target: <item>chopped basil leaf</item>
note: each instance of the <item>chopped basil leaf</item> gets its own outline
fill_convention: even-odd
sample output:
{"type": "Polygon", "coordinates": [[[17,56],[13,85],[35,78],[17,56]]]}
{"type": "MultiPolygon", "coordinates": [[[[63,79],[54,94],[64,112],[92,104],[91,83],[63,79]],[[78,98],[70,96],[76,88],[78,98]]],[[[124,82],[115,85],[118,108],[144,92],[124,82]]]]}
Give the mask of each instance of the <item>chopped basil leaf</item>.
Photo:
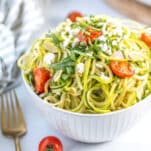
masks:
{"type": "Polygon", "coordinates": [[[61,70],[59,69],[65,70],[67,66],[68,67],[73,67],[75,64],[73,60],[72,61],[71,57],[68,57],[66,58],[61,61],[57,63],[51,64],[50,67],[57,70],[61,70]]]}
{"type": "Polygon", "coordinates": [[[66,80],[71,76],[67,74],[63,74],[61,77],[62,80],[66,81],[66,80]]]}
{"type": "Polygon", "coordinates": [[[28,75],[28,76],[29,83],[32,87],[34,82],[33,74],[31,71],[28,75]]]}
{"type": "Polygon", "coordinates": [[[67,74],[72,74],[73,72],[73,67],[69,66],[70,67],[66,67],[66,70],[67,74]]]}
{"type": "Polygon", "coordinates": [[[51,35],[51,39],[52,38],[55,45],[59,47],[60,47],[60,41],[58,37],[57,38],[56,34],[52,33],[51,35]]]}

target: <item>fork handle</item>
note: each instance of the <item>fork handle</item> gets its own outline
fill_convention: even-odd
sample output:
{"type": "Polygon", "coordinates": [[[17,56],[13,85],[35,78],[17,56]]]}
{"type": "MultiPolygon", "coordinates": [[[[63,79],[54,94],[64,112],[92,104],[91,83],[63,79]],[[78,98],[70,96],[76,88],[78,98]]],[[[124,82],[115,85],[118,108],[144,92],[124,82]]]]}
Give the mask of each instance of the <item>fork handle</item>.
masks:
{"type": "Polygon", "coordinates": [[[21,151],[21,148],[19,138],[17,135],[15,138],[14,136],[14,139],[16,151],[21,151]]]}

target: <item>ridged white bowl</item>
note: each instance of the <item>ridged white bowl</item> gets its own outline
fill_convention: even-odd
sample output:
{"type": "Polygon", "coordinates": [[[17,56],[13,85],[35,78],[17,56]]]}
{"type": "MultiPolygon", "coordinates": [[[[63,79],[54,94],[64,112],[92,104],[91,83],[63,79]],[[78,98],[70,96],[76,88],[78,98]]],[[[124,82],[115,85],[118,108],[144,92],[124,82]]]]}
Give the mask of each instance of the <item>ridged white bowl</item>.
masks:
{"type": "Polygon", "coordinates": [[[151,96],[149,96],[140,102],[126,109],[121,110],[105,114],[84,114],[74,113],[54,107],[48,103],[43,101],[40,97],[35,94],[27,83],[24,81],[26,87],[28,91],[31,96],[31,99],[35,104],[41,111],[46,119],[50,122],[53,127],[57,129],[60,133],[62,133],[66,136],[78,141],[90,143],[95,143],[109,141],[113,139],[117,136],[133,127],[142,116],[151,106],[151,96]]]}

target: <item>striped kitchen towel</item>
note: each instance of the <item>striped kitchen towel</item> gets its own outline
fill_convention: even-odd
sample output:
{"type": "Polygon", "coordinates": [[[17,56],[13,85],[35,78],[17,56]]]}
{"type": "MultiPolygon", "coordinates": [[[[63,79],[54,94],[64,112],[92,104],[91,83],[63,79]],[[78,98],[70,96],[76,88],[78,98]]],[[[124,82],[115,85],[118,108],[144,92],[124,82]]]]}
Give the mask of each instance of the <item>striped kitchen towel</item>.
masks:
{"type": "Polygon", "coordinates": [[[7,65],[9,65],[14,61],[16,56],[21,52],[27,50],[30,44],[29,43],[33,37],[34,36],[40,34],[39,32],[42,28],[45,23],[45,21],[40,8],[35,4],[36,0],[35,1],[31,0],[1,0],[0,3],[0,57],[4,60],[7,65]]]}

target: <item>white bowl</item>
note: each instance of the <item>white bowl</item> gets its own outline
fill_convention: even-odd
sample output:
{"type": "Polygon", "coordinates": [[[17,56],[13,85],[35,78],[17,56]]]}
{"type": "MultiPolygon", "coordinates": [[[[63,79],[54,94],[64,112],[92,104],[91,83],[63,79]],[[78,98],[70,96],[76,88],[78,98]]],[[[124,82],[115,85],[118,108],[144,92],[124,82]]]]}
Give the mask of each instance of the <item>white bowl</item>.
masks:
{"type": "Polygon", "coordinates": [[[28,91],[31,96],[31,99],[35,104],[41,111],[46,119],[50,122],[52,126],[58,130],[61,133],[75,140],[83,142],[91,143],[95,143],[108,141],[112,140],[117,136],[133,127],[142,116],[151,106],[151,96],[146,97],[145,99],[138,103],[128,108],[113,112],[104,114],[83,114],[70,112],[65,110],[54,107],[48,103],[43,101],[30,87],[26,82],[24,79],[24,81],[25,85],[28,91]]]}

